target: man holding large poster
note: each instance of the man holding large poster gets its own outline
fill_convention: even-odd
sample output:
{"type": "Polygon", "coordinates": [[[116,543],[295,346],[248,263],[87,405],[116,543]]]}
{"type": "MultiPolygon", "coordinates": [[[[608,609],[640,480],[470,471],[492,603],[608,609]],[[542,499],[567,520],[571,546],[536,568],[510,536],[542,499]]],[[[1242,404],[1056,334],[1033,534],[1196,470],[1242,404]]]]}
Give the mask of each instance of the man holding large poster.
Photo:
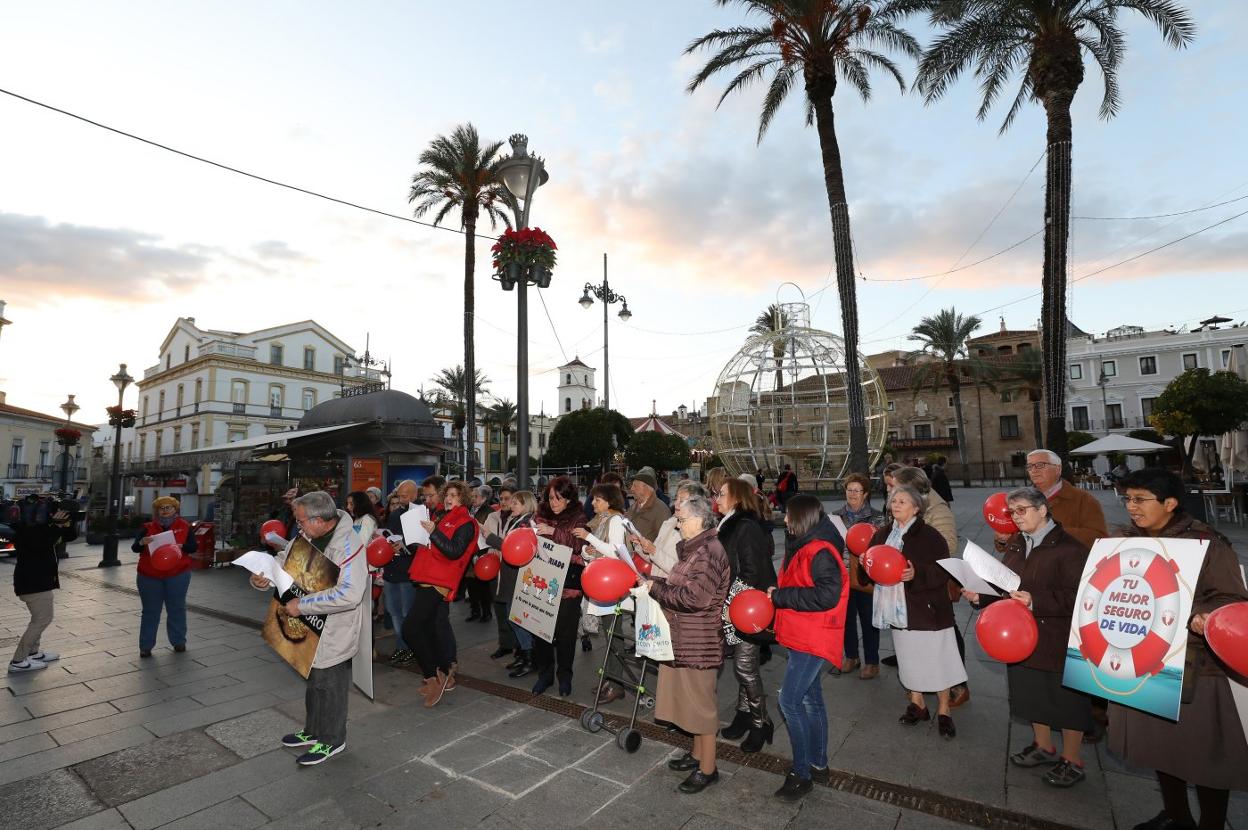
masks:
{"type": "MultiPolygon", "coordinates": [[[[351,680],[351,661],[358,649],[363,622],[362,602],[369,585],[363,545],[353,529],[351,516],[337,508],[330,494],[318,491],[294,499],[293,510],[299,532],[276,557],[279,565],[295,582],[289,590],[272,600],[263,629],[264,640],[307,680],[305,729],[281,739],[284,745],[294,748],[310,747],[296,762],[308,766],[321,763],[345,749],[347,703],[351,680]]],[[[250,580],[257,589],[268,589],[272,584],[263,576],[253,575],[250,580]]]]}
{"type": "Polygon", "coordinates": [[[1225,827],[1229,790],[1248,790],[1248,745],[1225,670],[1204,640],[1204,624],[1210,612],[1248,597],[1236,554],[1224,537],[1180,509],[1184,488],[1179,476],[1156,468],[1130,473],[1122,483],[1131,524],[1125,539],[1099,541],[1089,558],[1070,641],[1082,654],[1078,657],[1068,650],[1066,685],[1076,686],[1095,654],[1087,653],[1087,640],[1079,636],[1088,600],[1099,598],[1093,607],[1108,647],[1098,663],[1118,676],[1130,664],[1135,681],[1118,679],[1102,686],[1110,700],[1109,748],[1131,766],[1156,769],[1164,811],[1141,828],[1197,827],[1188,802],[1188,784],[1195,784],[1201,812],[1199,827],[1225,827]]]}

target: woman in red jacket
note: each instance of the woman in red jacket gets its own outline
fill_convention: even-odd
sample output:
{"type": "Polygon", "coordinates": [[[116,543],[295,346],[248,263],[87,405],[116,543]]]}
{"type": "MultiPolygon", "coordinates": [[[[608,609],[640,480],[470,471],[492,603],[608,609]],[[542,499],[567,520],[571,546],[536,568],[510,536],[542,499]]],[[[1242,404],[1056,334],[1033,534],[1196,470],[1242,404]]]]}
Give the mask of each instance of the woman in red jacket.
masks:
{"type": "Polygon", "coordinates": [[[186,600],[190,579],[191,560],[187,554],[195,553],[197,549],[195,538],[187,521],[179,516],[180,502],[171,496],[162,496],[153,501],[153,519],[142,526],[132,546],[132,550],[139,554],[137,569],[137,585],[142,605],[139,641],[141,658],[151,657],[163,609],[167,612],[167,635],[176,652],[185,652],[187,631],[186,612],[186,600]],[[148,545],[156,535],[168,531],[172,533],[183,554],[177,565],[170,571],[157,570],[152,562],[148,545]]]}
{"type": "Polygon", "coordinates": [[[813,775],[827,776],[828,722],[820,683],[827,663],[839,669],[843,661],[845,617],[848,599],[848,579],[841,555],[830,539],[841,539],[815,496],[797,494],[788,500],[785,518],[789,544],[777,586],[767,591],[776,609],[774,623],[777,640],[790,652],[778,700],[789,733],[794,765],[776,796],[786,801],[795,802],[811,791],[813,775]]]}

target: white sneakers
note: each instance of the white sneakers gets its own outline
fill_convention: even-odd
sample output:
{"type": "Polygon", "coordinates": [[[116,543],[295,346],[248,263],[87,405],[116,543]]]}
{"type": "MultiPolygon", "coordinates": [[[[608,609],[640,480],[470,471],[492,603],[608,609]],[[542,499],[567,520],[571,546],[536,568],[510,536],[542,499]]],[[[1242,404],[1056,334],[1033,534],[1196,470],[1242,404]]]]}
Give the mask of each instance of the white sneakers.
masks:
{"type": "Polygon", "coordinates": [[[59,655],[52,652],[41,651],[30,655],[22,661],[10,661],[9,666],[9,673],[13,673],[35,671],[46,668],[48,663],[59,659],[59,655]]]}

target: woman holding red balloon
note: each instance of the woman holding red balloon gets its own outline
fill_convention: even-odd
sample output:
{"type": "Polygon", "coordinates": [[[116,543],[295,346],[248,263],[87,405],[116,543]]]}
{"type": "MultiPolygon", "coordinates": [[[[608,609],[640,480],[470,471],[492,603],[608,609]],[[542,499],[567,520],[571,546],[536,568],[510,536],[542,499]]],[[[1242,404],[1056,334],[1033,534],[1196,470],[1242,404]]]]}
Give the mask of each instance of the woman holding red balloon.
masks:
{"type": "Polygon", "coordinates": [[[682,540],[678,545],[678,561],[666,579],[653,579],[646,584],[651,597],[661,606],[671,626],[674,661],[659,665],[655,716],[693,734],[693,750],[667,763],[671,770],[690,774],[679,786],[681,792],[695,795],[719,780],[715,757],[716,735],[719,725],[716,694],[717,672],[722,665],[724,637],[721,617],[731,578],[731,570],[726,552],[718,540],[710,500],[696,495],[685,500],[677,508],[682,540]]]}
{"type": "MultiPolygon", "coordinates": [[[[1080,752],[1083,735],[1093,728],[1091,701],[1087,695],[1065,688],[1062,683],[1071,620],[1078,597],[1079,584],[1089,548],[1064,530],[1051,516],[1049,504],[1043,492],[1031,486],[1008,492],[1006,512],[1019,529],[1003,543],[1003,563],[1021,577],[1019,588],[1009,596],[1033,613],[1038,634],[1031,655],[1005,654],[1010,663],[1007,670],[1011,715],[1032,723],[1033,742],[1009,758],[1013,764],[1023,767],[1047,766],[1043,779],[1049,785],[1064,788],[1077,784],[1085,778],[1080,752]],[[1062,749],[1059,757],[1052,736],[1053,728],[1062,731],[1062,749]]],[[[1006,598],[985,596],[963,589],[962,594],[978,608],[1006,598]]],[[[1002,631],[1008,642],[1017,639],[1015,631],[1002,631]]],[[[991,646],[985,642],[985,649],[991,653],[991,646]]]]}
{"type": "Polygon", "coordinates": [[[865,681],[879,676],[879,630],[872,625],[873,585],[865,577],[859,558],[869,545],[873,531],[886,521],[884,515],[870,504],[871,483],[869,477],[854,472],[845,479],[844,489],[846,504],[832,514],[841,518],[852,537],[856,525],[864,525],[858,536],[865,535],[860,544],[850,537],[845,540],[844,563],[847,569],[850,590],[845,620],[844,659],[841,666],[831,669],[836,674],[851,671],[859,666],[858,633],[859,623],[862,630],[862,659],[859,677],[865,681]]]}
{"type": "MultiPolygon", "coordinates": [[[[893,627],[893,640],[901,683],[908,691],[910,702],[899,721],[907,726],[931,719],[923,697],[925,693],[936,693],[938,701],[938,732],[945,739],[954,739],[956,731],[950,712],[950,688],[968,679],[957,647],[953,606],[947,590],[948,573],[936,563],[950,555],[942,535],[923,521],[924,498],[912,487],[898,483],[889,495],[889,509],[893,519],[892,528],[876,531],[872,545],[885,545],[902,552],[907,562],[899,577],[904,589],[905,627],[893,627]]],[[[868,574],[875,582],[884,582],[868,566],[868,574]]],[[[882,591],[876,590],[875,603],[881,603],[882,591]]]]}
{"type": "Polygon", "coordinates": [[[820,683],[827,663],[839,668],[843,662],[844,625],[849,592],[847,573],[836,546],[827,539],[828,534],[840,538],[815,496],[799,494],[789,498],[785,515],[787,533],[785,557],[777,586],[767,591],[776,610],[774,626],[778,642],[788,650],[788,661],[778,700],[790,737],[794,766],[775,795],[785,801],[795,802],[811,791],[813,777],[828,775],[828,722],[820,683]]]}
{"type": "Polygon", "coordinates": [[[569,546],[573,551],[557,614],[553,642],[549,643],[536,637],[533,642],[533,652],[538,678],[532,689],[533,694],[543,694],[557,679],[560,696],[570,696],[581,609],[580,577],[586,561],[582,558],[583,541],[573,531],[586,525],[577,487],[570,477],[561,475],[550,480],[544,492],[545,497],[537,510],[534,526],[539,536],[549,538],[557,544],[569,546]]]}
{"type": "Polygon", "coordinates": [[[197,549],[195,537],[188,522],[179,516],[180,502],[172,496],[164,496],[153,500],[153,518],[141,528],[131,548],[139,554],[136,579],[142,607],[139,637],[140,657],[150,657],[155,644],[163,608],[166,614],[168,639],[176,652],[185,652],[187,635],[186,602],[192,562],[187,554],[194,554],[197,549]],[[154,536],[164,532],[173,532],[176,545],[161,547],[149,553],[148,546],[154,536]]]}
{"type": "MultiPolygon", "coordinates": [[[[576,527],[571,531],[574,536],[587,544],[582,549],[582,555],[586,563],[603,556],[617,558],[620,549],[628,550],[628,534],[624,514],[626,507],[623,492],[616,483],[599,483],[591,489],[591,505],[595,515],[590,521],[588,527],[576,527]]],[[[604,681],[598,703],[603,704],[624,698],[625,692],[614,684],[604,681]]],[[[584,622],[593,626],[583,626],[583,638],[598,632],[599,618],[585,615],[584,622]]],[[[582,614],[592,614],[593,610],[586,601],[582,607],[582,614]]]]}
{"type": "Polygon", "coordinates": [[[1109,704],[1109,748],[1132,766],[1157,770],[1164,810],[1151,821],[1136,825],[1136,830],[1191,827],[1224,828],[1230,790],[1248,790],[1248,741],[1232,694],[1224,665],[1212,654],[1207,637],[1217,637],[1205,627],[1212,612],[1248,599],[1237,555],[1225,537],[1206,524],[1191,517],[1180,507],[1186,491],[1180,477],[1162,469],[1141,469],[1128,474],[1120,483],[1131,526],[1122,530],[1123,535],[1168,539],[1199,539],[1209,543],[1193,593],[1179,721],[1164,720],[1135,709],[1109,704]],[[1188,799],[1188,784],[1194,785],[1201,813],[1199,825],[1193,820],[1188,799]]]}

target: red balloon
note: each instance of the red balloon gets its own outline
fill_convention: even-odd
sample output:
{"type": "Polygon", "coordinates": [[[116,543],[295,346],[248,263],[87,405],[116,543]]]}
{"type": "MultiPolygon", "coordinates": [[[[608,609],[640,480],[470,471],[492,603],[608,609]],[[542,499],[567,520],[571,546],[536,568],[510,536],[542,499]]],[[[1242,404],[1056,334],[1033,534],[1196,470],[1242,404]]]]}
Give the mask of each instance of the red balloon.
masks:
{"type": "Polygon", "coordinates": [[[979,616],[975,628],[977,638],[981,646],[990,657],[1005,663],[1018,663],[1030,657],[1036,647],[1038,639],[1038,626],[1032,613],[1020,601],[1009,599],[993,602],[979,616]]]}
{"type": "Polygon", "coordinates": [[[474,565],[474,575],[479,579],[483,581],[490,581],[497,577],[501,569],[501,562],[499,558],[492,554],[486,554],[477,559],[474,565]]]}
{"type": "Polygon", "coordinates": [[[521,567],[529,563],[534,557],[537,547],[537,534],[532,528],[518,528],[511,531],[504,540],[502,548],[503,559],[512,566],[521,567]]]}
{"type": "Polygon", "coordinates": [[[734,627],[739,631],[750,634],[761,633],[771,623],[775,610],[771,601],[765,592],[755,589],[750,589],[738,593],[729,604],[729,617],[734,627]]]}
{"type": "Polygon", "coordinates": [[[1205,623],[1205,637],[1214,653],[1229,667],[1242,676],[1248,677],[1248,602],[1238,602],[1217,609],[1210,613],[1205,623]]]}
{"type": "Polygon", "coordinates": [[[373,539],[367,544],[366,551],[366,555],[369,566],[375,569],[381,568],[387,565],[393,559],[394,553],[393,546],[384,538],[378,537],[373,539]]]}
{"type": "Polygon", "coordinates": [[[1013,534],[1019,531],[1009,512],[1005,493],[996,493],[987,498],[983,507],[983,515],[989,526],[999,533],[1013,534]]]}
{"type": "Polygon", "coordinates": [[[584,594],[596,603],[609,604],[618,602],[628,595],[629,590],[636,584],[637,576],[626,563],[613,557],[603,557],[590,562],[582,573],[581,584],[584,594]]]}
{"type": "Polygon", "coordinates": [[[639,573],[645,576],[651,575],[652,571],[652,564],[643,557],[638,554],[634,554],[632,560],[639,573]]]}
{"type": "Polygon", "coordinates": [[[161,546],[151,553],[150,560],[153,568],[162,573],[172,573],[181,564],[182,552],[178,546],[170,544],[161,546]]]}
{"type": "Polygon", "coordinates": [[[876,531],[875,527],[868,523],[862,522],[851,526],[847,532],[845,541],[851,553],[861,556],[870,546],[871,541],[876,531]]]}
{"type": "Polygon", "coordinates": [[[263,523],[260,530],[260,536],[263,541],[269,533],[273,533],[282,538],[286,538],[287,529],[285,525],[282,521],[276,519],[272,519],[263,523]]]}
{"type": "Polygon", "coordinates": [[[907,562],[901,551],[894,547],[882,544],[869,547],[861,557],[861,562],[867,574],[875,583],[886,586],[896,585],[900,582],[902,573],[907,568],[907,562]]]}

